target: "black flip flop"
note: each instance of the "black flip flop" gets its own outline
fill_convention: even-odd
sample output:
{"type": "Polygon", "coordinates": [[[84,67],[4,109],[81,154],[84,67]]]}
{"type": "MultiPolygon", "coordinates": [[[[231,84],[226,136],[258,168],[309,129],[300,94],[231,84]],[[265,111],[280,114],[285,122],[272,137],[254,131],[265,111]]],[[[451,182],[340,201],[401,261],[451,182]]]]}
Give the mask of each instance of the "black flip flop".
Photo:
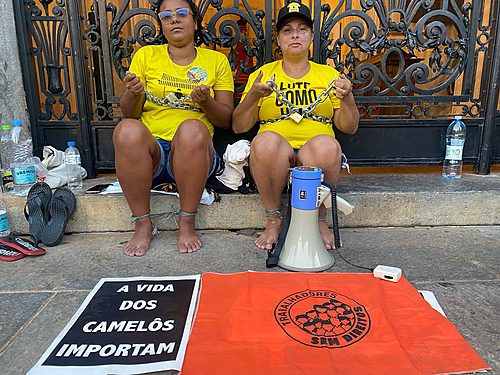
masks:
{"type": "Polygon", "coordinates": [[[76,198],[74,194],[70,189],[65,186],[61,187],[59,187],[54,191],[52,200],[59,199],[63,201],[66,205],[68,209],[69,214],[70,218],[73,214],[76,208],[76,202],[77,204],[76,198]]]}
{"type": "Polygon", "coordinates": [[[76,199],[73,193],[67,187],[60,187],[55,190],[48,207],[48,215],[49,215],[47,223],[42,233],[41,241],[47,246],[57,246],[61,241],[65,231],[69,219],[74,212],[76,207],[76,199]]]}
{"type": "Polygon", "coordinates": [[[29,225],[29,233],[39,241],[41,238],[42,232],[47,220],[48,206],[52,196],[52,191],[49,185],[44,182],[39,182],[34,184],[28,192],[27,201],[24,209],[24,213],[29,225]]]}
{"type": "Polygon", "coordinates": [[[0,244],[5,246],[9,246],[14,249],[26,255],[31,256],[36,256],[43,255],[47,252],[43,248],[39,247],[37,239],[33,235],[23,236],[11,233],[8,240],[2,239],[0,237],[0,244]],[[31,238],[25,238],[29,236],[31,238]]]}
{"type": "Polygon", "coordinates": [[[26,255],[17,250],[16,250],[9,246],[7,246],[0,244],[0,260],[9,262],[11,261],[15,261],[23,258],[27,256],[26,255]]]}

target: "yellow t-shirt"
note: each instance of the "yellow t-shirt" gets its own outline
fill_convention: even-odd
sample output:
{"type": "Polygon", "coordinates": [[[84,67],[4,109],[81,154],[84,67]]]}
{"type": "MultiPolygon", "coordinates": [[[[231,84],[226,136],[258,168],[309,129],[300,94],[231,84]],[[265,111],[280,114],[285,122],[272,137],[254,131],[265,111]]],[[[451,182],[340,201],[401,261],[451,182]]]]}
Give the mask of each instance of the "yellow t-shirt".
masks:
{"type": "MultiPolygon", "coordinates": [[[[282,61],[280,60],[265,65],[251,74],[242,96],[242,101],[253,84],[259,72],[263,72],[262,82],[264,83],[274,75],[278,90],[284,93],[286,98],[297,107],[304,108],[316,100],[321,92],[327,88],[331,80],[339,76],[339,72],[329,65],[323,65],[310,61],[310,70],[304,77],[297,79],[287,76],[282,67],[282,61]]],[[[274,123],[261,124],[259,132],[268,131],[273,131],[278,133],[286,139],[294,149],[298,149],[314,136],[321,134],[335,136],[332,125],[304,118],[298,123],[291,119],[282,120],[274,123]]],[[[274,119],[289,112],[286,106],[276,100],[276,92],[259,100],[259,120],[274,119]]],[[[329,93],[329,98],[317,106],[313,112],[317,115],[328,118],[333,118],[334,110],[340,108],[340,102],[333,90],[329,93]]]]}
{"type": "MultiPolygon", "coordinates": [[[[186,66],[177,65],[170,59],[166,44],[145,46],[139,49],[135,54],[128,70],[137,76],[143,84],[145,88],[159,98],[163,98],[172,92],[187,96],[198,84],[207,84],[211,86],[210,95],[214,98],[214,91],[234,91],[233,77],[228,60],[225,55],[219,52],[202,48],[196,48],[196,56],[192,63],[186,66]]],[[[214,128],[205,113],[161,106],[146,100],[140,118],[142,122],[146,125],[154,137],[171,141],[180,123],[188,119],[197,119],[203,122],[213,136],[214,128]]],[[[198,107],[200,105],[188,100],[185,104],[198,107]]]]}

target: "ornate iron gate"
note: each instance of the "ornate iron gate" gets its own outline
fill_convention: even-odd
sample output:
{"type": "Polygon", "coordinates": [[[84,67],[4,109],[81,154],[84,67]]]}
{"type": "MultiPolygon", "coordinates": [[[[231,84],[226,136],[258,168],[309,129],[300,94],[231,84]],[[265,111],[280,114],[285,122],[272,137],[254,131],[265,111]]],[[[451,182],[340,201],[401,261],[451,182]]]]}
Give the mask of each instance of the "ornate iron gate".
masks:
{"type": "MultiPolygon", "coordinates": [[[[491,85],[491,79],[500,77],[494,71],[495,61],[493,47],[495,39],[494,20],[498,18],[500,6],[497,1],[428,0],[311,0],[305,2],[313,11],[315,33],[311,58],[318,62],[331,64],[347,74],[353,82],[362,120],[357,134],[353,136],[338,134],[344,149],[354,164],[384,165],[441,163],[444,152],[444,132],[452,116],[459,114],[465,117],[468,128],[465,156],[466,163],[480,163],[485,142],[497,144],[493,161],[499,161],[500,143],[495,127],[496,106],[489,104],[490,113],[485,112],[489,97],[498,97],[498,85],[491,85]]],[[[62,149],[68,139],[77,139],[83,152],[84,164],[92,176],[97,171],[115,167],[111,136],[114,126],[122,116],[118,104],[122,88],[120,81],[128,67],[134,50],[145,44],[161,42],[156,11],[158,0],[23,0],[15,3],[19,40],[23,63],[25,84],[36,150],[48,143],[62,149]]],[[[227,53],[234,71],[237,91],[241,92],[247,74],[279,56],[279,50],[273,39],[273,22],[284,1],[270,0],[263,2],[246,0],[198,0],[206,25],[202,41],[207,47],[220,49],[227,53]]],[[[235,139],[234,133],[220,132],[216,134],[218,147],[235,139]]],[[[491,160],[488,155],[487,169],[491,160]]]]}

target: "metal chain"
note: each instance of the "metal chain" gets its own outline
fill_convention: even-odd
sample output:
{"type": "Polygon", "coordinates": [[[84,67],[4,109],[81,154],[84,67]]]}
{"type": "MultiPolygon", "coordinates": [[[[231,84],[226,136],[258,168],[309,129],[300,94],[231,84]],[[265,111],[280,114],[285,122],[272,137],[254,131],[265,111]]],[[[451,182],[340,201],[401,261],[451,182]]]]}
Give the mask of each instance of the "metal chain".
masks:
{"type": "Polygon", "coordinates": [[[335,82],[339,79],[337,78],[333,78],[328,85],[327,89],[321,92],[316,100],[304,109],[305,112],[311,112],[316,108],[318,104],[324,102],[329,96],[330,91],[334,89],[336,89],[335,84],[335,82]]]}
{"type": "Polygon", "coordinates": [[[332,119],[317,115],[313,112],[319,103],[324,102],[328,96],[331,90],[335,89],[335,81],[339,79],[337,78],[332,79],[325,90],[321,92],[316,100],[305,108],[297,107],[286,98],[285,94],[277,89],[277,85],[274,80],[275,76],[274,75],[265,83],[270,84],[270,88],[276,95],[278,101],[286,106],[289,112],[274,119],[264,120],[260,121],[260,124],[268,124],[273,123],[290,118],[299,124],[303,117],[322,123],[331,124],[332,119]]]}
{"type": "Polygon", "coordinates": [[[276,95],[278,101],[286,106],[289,111],[289,114],[280,116],[281,117],[285,116],[290,117],[294,113],[300,113],[298,112],[302,109],[301,108],[295,107],[293,103],[286,99],[285,93],[278,90],[276,82],[274,81],[275,75],[273,75],[270,80],[267,81],[266,84],[270,84],[270,88],[276,95]]]}
{"type": "Polygon", "coordinates": [[[144,92],[147,100],[155,104],[160,106],[176,108],[176,109],[189,110],[197,112],[203,112],[202,109],[188,104],[184,104],[186,101],[191,100],[191,96],[189,95],[179,98],[175,94],[171,92],[164,98],[160,98],[156,96],[151,92],[145,89],[144,88],[144,92]]]}

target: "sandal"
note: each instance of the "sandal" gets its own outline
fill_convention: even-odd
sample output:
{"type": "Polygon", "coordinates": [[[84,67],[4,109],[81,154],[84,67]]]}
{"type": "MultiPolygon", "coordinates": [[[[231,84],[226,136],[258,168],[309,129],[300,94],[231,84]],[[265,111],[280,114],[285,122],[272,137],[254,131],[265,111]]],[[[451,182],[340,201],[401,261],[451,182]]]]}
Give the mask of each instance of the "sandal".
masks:
{"type": "Polygon", "coordinates": [[[0,244],[2,245],[11,247],[11,248],[29,256],[36,256],[43,255],[47,252],[42,248],[40,246],[39,248],[37,238],[31,235],[26,236],[31,238],[30,239],[26,238],[27,237],[11,233],[8,240],[0,239],[0,244]]]}
{"type": "Polygon", "coordinates": [[[26,255],[17,250],[13,249],[12,247],[1,244],[0,245],[0,260],[9,262],[11,261],[15,261],[23,258],[27,256],[26,255]]]}
{"type": "Polygon", "coordinates": [[[49,185],[44,182],[37,182],[30,189],[27,196],[27,201],[24,208],[24,214],[29,226],[29,233],[38,240],[40,239],[47,220],[48,206],[52,196],[52,191],[49,185]]]}
{"type": "Polygon", "coordinates": [[[54,199],[59,199],[63,201],[66,205],[68,209],[69,214],[70,218],[73,214],[76,208],[76,198],[74,194],[70,189],[65,186],[61,187],[59,187],[54,191],[52,201],[56,200],[54,199]]]}
{"type": "Polygon", "coordinates": [[[49,204],[48,209],[48,218],[47,223],[42,233],[41,240],[46,246],[56,246],[60,243],[65,232],[66,226],[76,207],[76,199],[73,193],[67,187],[58,187],[55,191],[49,204]]]}

